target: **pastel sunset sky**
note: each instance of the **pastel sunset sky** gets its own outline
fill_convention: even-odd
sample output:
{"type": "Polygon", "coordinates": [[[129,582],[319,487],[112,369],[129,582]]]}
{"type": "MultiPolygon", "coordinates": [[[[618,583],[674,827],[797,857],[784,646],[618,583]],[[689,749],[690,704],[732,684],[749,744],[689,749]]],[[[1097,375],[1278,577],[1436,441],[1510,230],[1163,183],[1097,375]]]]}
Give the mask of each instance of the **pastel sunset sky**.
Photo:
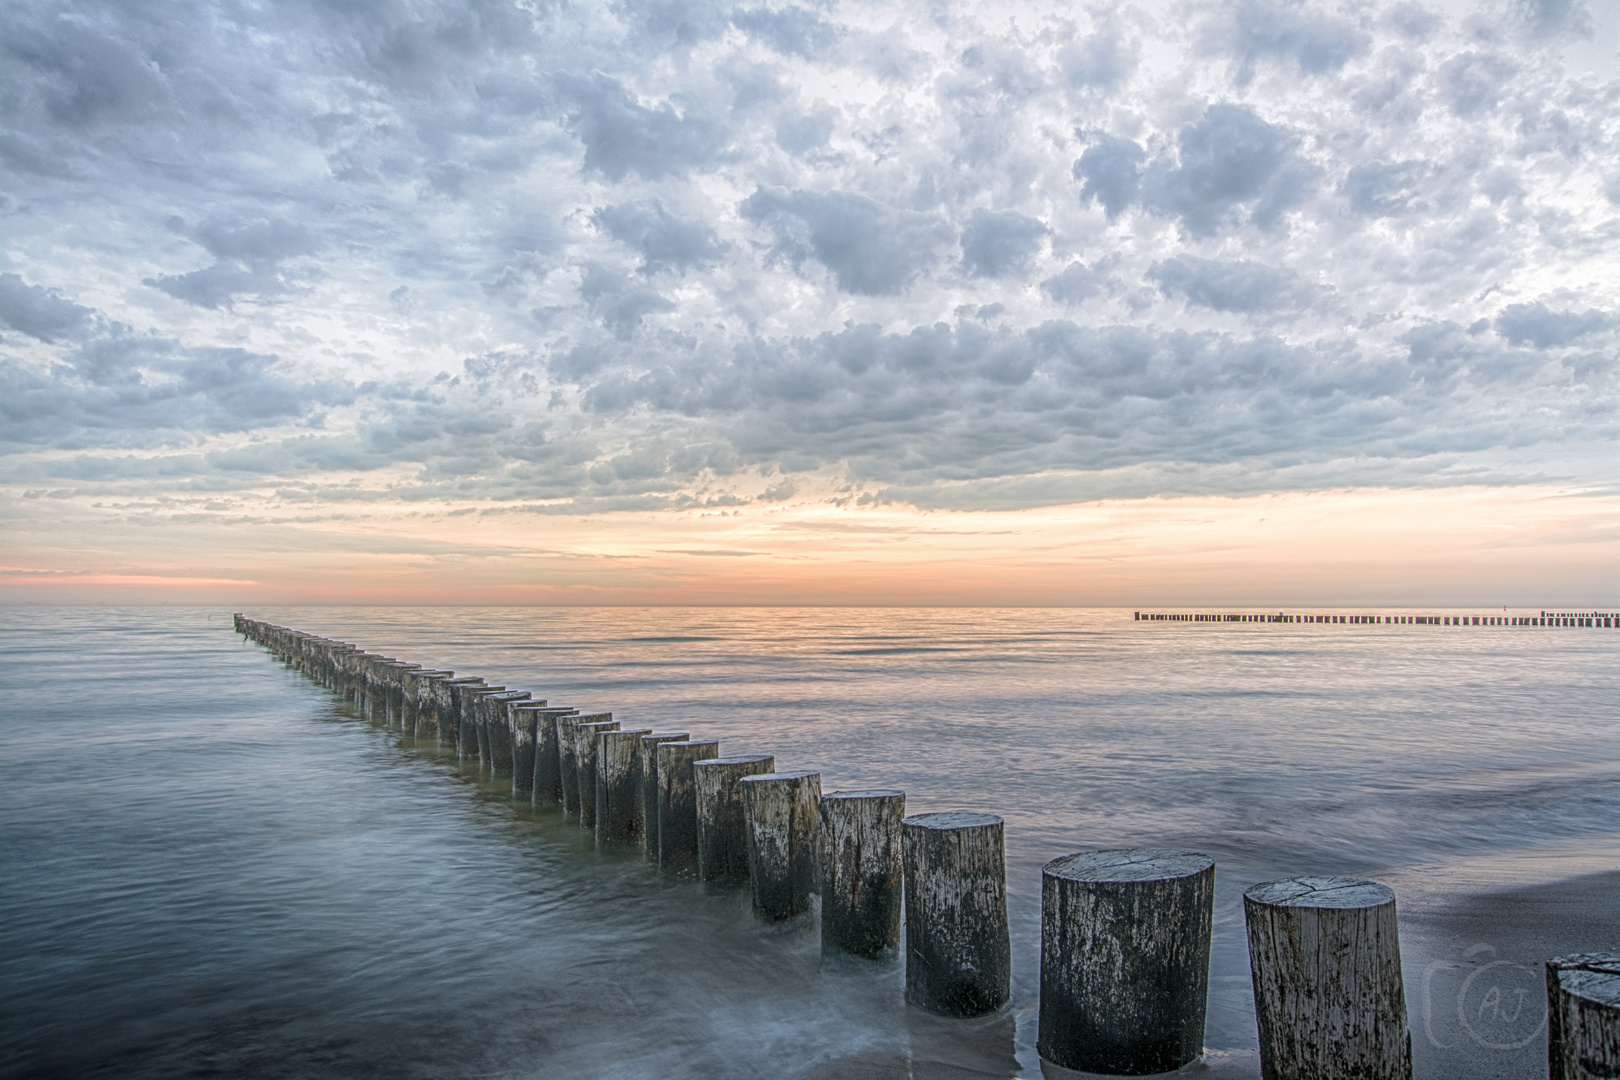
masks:
{"type": "Polygon", "coordinates": [[[1620,4],[1542,2],[900,3],[59,3],[0,4],[0,601],[289,602],[1613,606],[1620,601],[1620,4]]]}

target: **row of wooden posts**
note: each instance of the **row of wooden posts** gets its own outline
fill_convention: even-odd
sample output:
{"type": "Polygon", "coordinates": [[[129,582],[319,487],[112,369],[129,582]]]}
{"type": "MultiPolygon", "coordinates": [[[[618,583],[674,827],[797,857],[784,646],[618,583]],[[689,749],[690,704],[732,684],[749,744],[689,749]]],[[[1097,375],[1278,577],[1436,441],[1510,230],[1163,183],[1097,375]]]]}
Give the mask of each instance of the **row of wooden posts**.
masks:
{"type": "MultiPolygon", "coordinates": [[[[941,1015],[968,1017],[994,1012],[1009,1003],[1011,966],[1002,818],[982,812],[906,814],[901,790],[821,791],[819,772],[775,770],[771,754],[720,756],[718,742],[649,729],[623,730],[609,713],[586,713],[445,670],[429,669],[237,614],[235,628],[359,706],[367,715],[422,739],[435,739],[495,776],[511,775],[513,797],[564,808],[603,845],[641,845],[660,868],[716,885],[749,885],[754,912],[770,922],[800,916],[819,894],[822,951],[879,959],[904,944],[907,1003],[941,1015]]],[[[1083,852],[1054,859],[1043,868],[1041,979],[1038,1050],[1049,1061],[1073,1069],[1130,1076],[1175,1070],[1202,1055],[1213,913],[1214,861],[1196,852],[1144,848],[1083,852]]],[[[1411,1077],[1411,1055],[1392,890],[1373,881],[1305,876],[1253,886],[1244,896],[1263,1073],[1267,1080],[1411,1077]]],[[[1552,1075],[1557,1079],[1620,1075],[1582,1066],[1620,1063],[1620,956],[1582,956],[1548,964],[1552,1075]]]]}
{"type": "Polygon", "coordinates": [[[1610,612],[1592,612],[1572,613],[1542,611],[1538,616],[1488,615],[1454,615],[1292,614],[1284,612],[1258,614],[1252,613],[1163,613],[1135,611],[1132,621],[1212,623],[1259,623],[1313,625],[1324,624],[1347,625],[1425,625],[1450,627],[1479,626],[1509,627],[1620,628],[1620,615],[1610,612]]]}

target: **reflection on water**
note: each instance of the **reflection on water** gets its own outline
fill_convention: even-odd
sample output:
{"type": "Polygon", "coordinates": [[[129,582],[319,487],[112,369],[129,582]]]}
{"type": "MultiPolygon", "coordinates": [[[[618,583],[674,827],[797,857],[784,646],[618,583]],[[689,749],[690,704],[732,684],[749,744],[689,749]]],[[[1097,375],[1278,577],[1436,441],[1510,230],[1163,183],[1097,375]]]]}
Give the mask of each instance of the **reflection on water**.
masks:
{"type": "MultiPolygon", "coordinates": [[[[327,1075],[702,1077],[1042,1076],[1034,1043],[1041,862],[1079,848],[1163,843],[1205,850],[1219,862],[1208,1037],[1216,1074],[1253,1075],[1254,1030],[1238,895],[1252,881],[1307,872],[1384,873],[1407,912],[1409,997],[1429,966],[1431,990],[1486,1000],[1470,964],[1513,974],[1524,957],[1463,948],[1433,928],[1485,891],[1620,867],[1620,633],[1136,623],[1113,611],[648,609],[274,609],[252,614],[598,711],[632,724],[720,738],[724,753],[773,752],[780,768],[821,768],[824,788],[904,787],[910,812],[981,808],[1006,817],[1015,983],[1011,1008],[982,1022],[943,1021],[903,1007],[898,968],[822,963],[813,922],[759,926],[740,894],[718,897],[660,878],[633,853],[600,852],[560,813],[531,813],[430,746],[405,745],[229,631],[228,613],[174,609],[12,609],[0,629],[7,656],[0,756],[1,1070],[10,1075],[327,1075]]],[[[1455,1070],[1455,1022],[1427,1046],[1414,1010],[1420,1067],[1455,1070]]],[[[1506,1050],[1488,1059],[1504,1077],[1544,1058],[1506,1050]]],[[[1564,947],[1545,929],[1535,948],[1564,947]]]]}

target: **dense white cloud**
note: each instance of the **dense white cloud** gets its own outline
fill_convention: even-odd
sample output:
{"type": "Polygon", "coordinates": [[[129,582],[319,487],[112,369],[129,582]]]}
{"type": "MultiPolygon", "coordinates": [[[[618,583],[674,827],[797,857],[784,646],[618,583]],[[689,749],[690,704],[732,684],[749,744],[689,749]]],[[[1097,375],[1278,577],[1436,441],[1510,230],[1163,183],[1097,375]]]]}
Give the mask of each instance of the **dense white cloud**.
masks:
{"type": "Polygon", "coordinates": [[[679,3],[557,6],[481,3],[131,5],[61,2],[0,7],[4,240],[0,240],[0,432],[10,484],[173,500],[230,489],[269,502],[444,501],[532,509],[721,506],[794,497],[996,507],[1168,491],[1246,492],[1330,485],[1596,480],[1590,446],[1615,440],[1620,303],[1620,82],[1612,40],[1595,69],[1565,62],[1613,28],[1584,4],[1163,3],[1148,7],[679,3]]]}

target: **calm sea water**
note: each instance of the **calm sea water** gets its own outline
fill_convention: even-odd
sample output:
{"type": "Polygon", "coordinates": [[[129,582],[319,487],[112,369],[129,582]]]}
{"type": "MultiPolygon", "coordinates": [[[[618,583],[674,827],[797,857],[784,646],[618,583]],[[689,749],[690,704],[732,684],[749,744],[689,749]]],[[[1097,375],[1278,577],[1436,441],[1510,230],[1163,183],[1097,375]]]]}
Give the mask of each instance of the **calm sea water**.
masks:
{"type": "Polygon", "coordinates": [[[754,923],[743,898],[664,880],[633,853],[601,852],[560,812],[529,812],[431,747],[406,744],[233,633],[223,610],[8,608],[0,627],[5,703],[0,734],[0,1068],[7,1076],[839,1077],[1042,1076],[1035,1049],[1041,863],[1080,848],[1148,844],[1193,847],[1218,859],[1218,894],[1205,1075],[1257,1075],[1240,891],[1252,882],[1303,873],[1367,873],[1397,887],[1417,1060],[1424,1075],[1536,1076],[1545,1068],[1535,1008],[1510,1016],[1501,1003],[1538,985],[1526,951],[1617,947],[1617,890],[1587,888],[1574,908],[1520,903],[1620,868],[1620,631],[1139,623],[1117,610],[611,609],[262,609],[252,614],[644,725],[719,738],[723,752],[774,752],[779,767],[820,768],[824,787],[899,786],[911,812],[976,808],[1005,816],[1015,972],[1012,1006],[986,1021],[944,1021],[904,1008],[899,967],[822,963],[812,920],[772,929],[754,923]],[[1490,970],[1510,982],[1489,1008],[1462,975],[1490,970]]]}

